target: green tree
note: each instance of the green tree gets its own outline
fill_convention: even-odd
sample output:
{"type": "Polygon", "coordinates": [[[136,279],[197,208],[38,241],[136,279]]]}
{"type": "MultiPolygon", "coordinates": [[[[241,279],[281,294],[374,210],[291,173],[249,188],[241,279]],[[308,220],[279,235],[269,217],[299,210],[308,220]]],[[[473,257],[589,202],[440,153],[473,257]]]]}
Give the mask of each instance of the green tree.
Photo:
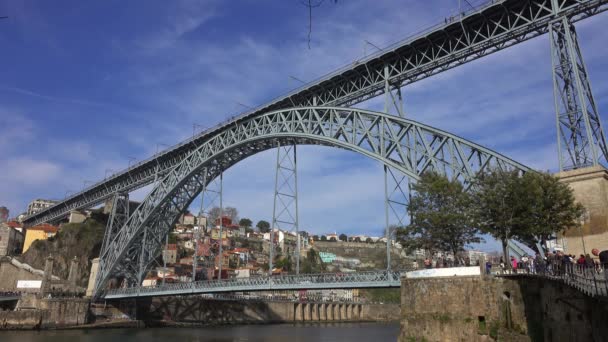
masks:
{"type": "Polygon", "coordinates": [[[313,241],[319,241],[319,239],[320,239],[318,235],[313,235],[312,237],[313,241]]]}
{"type": "Polygon", "coordinates": [[[373,243],[373,239],[370,237],[368,237],[365,242],[368,243],[373,243]]]}
{"type": "Polygon", "coordinates": [[[246,228],[251,228],[253,223],[249,218],[241,218],[239,222],[239,226],[246,228]]]}
{"type": "Polygon", "coordinates": [[[320,238],[321,241],[327,241],[327,237],[324,235],[323,234],[320,238]]]}
{"type": "Polygon", "coordinates": [[[361,241],[360,237],[355,237],[354,242],[361,242],[361,241]]]}
{"type": "Polygon", "coordinates": [[[256,225],[256,226],[261,233],[266,233],[270,231],[270,223],[264,220],[260,220],[256,225]]]}
{"type": "Polygon", "coordinates": [[[435,172],[425,172],[417,183],[412,186],[413,194],[408,206],[408,210],[413,219],[407,227],[398,229],[398,240],[409,249],[422,248],[430,252],[437,251],[450,251],[454,255],[463,250],[466,244],[481,242],[476,224],[473,197],[458,180],[450,180],[446,177],[435,172]]]}
{"type": "Polygon", "coordinates": [[[583,207],[575,201],[571,190],[566,184],[560,183],[558,179],[546,173],[529,172],[521,176],[518,171],[506,171],[494,169],[478,177],[475,185],[476,189],[475,198],[479,228],[484,232],[491,235],[501,242],[505,261],[509,258],[507,247],[509,239],[515,239],[525,243],[530,246],[552,234],[576,225],[578,219],[583,211],[583,207]]]}
{"type": "Polygon", "coordinates": [[[342,241],[346,242],[348,239],[346,234],[340,234],[339,239],[341,241],[342,241]]]}

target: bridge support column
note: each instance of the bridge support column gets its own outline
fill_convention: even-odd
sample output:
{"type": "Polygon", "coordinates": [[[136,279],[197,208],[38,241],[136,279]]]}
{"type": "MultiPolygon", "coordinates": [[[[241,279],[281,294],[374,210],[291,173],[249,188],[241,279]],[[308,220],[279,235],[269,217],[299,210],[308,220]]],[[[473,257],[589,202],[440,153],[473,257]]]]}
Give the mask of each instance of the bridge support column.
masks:
{"type": "Polygon", "coordinates": [[[346,309],[347,304],[341,304],[340,307],[340,318],[342,321],[347,320],[347,316],[346,309]]]}
{"type": "Polygon", "coordinates": [[[311,308],[312,304],[310,303],[305,303],[304,306],[304,321],[310,321],[311,319],[311,308]]]}
{"type": "Polygon", "coordinates": [[[585,64],[580,49],[575,29],[566,16],[550,24],[549,29],[552,56],[554,95],[556,118],[559,165],[560,171],[600,165],[600,161],[608,161],[608,150],[598,110],[594,99],[585,64]]]}
{"type": "Polygon", "coordinates": [[[319,321],[319,305],[321,304],[315,303],[312,304],[311,320],[314,321],[319,321]]]}
{"type": "Polygon", "coordinates": [[[597,166],[561,172],[556,174],[560,181],[569,185],[572,190],[576,201],[585,207],[586,213],[581,221],[581,226],[571,228],[557,235],[557,241],[564,249],[565,253],[577,255],[590,253],[591,249],[596,248],[601,248],[608,245],[608,170],[601,166],[597,166]]]}
{"type": "MultiPolygon", "coordinates": [[[[93,282],[94,286],[93,291],[91,291],[91,295],[96,297],[104,290],[101,286],[100,282],[100,278],[106,270],[107,266],[105,262],[111,254],[115,252],[113,248],[113,241],[120,230],[127,221],[130,214],[129,207],[129,193],[115,193],[111,199],[110,203],[111,207],[106,206],[104,210],[108,209],[110,212],[109,218],[107,223],[101,248],[98,266],[98,272],[96,272],[96,280],[93,282]]],[[[124,269],[123,272],[125,272],[124,276],[128,279],[135,279],[134,269],[128,270],[124,269]]]]}
{"type": "Polygon", "coordinates": [[[353,315],[357,321],[361,319],[361,305],[359,304],[355,304],[353,310],[353,315]]]}
{"type": "Polygon", "coordinates": [[[333,321],[334,319],[334,304],[327,304],[327,308],[326,306],[327,312],[326,310],[327,316],[327,321],[333,321]]]}
{"type": "MultiPolygon", "coordinates": [[[[293,250],[296,263],[295,270],[299,275],[300,263],[300,256],[301,238],[299,232],[298,195],[297,166],[296,144],[286,145],[282,145],[277,140],[277,156],[275,180],[275,186],[272,223],[270,235],[270,247],[269,274],[272,275],[272,270],[274,254],[274,237],[275,229],[281,229],[296,233],[296,247],[289,246],[289,250],[293,250]]],[[[283,244],[284,249],[287,249],[285,238],[283,244]]]]}
{"type": "Polygon", "coordinates": [[[322,321],[327,321],[327,304],[323,303],[322,303],[320,304],[319,305],[319,320],[322,321]]]}
{"type": "Polygon", "coordinates": [[[296,304],[295,315],[295,321],[303,321],[303,308],[304,304],[302,303],[298,303],[296,304]]]}
{"type": "MultiPolygon", "coordinates": [[[[203,222],[198,222],[199,230],[195,231],[194,240],[195,238],[195,251],[198,251],[201,234],[201,229],[212,237],[212,229],[215,228],[215,222],[210,222],[211,214],[212,209],[217,206],[224,207],[219,203],[221,198],[223,201],[223,172],[220,176],[210,180],[207,169],[205,169],[203,179],[203,188],[201,192],[201,201],[199,213],[199,221],[204,220],[203,222]]],[[[198,264],[198,258],[195,253],[193,260],[192,281],[196,281],[196,271],[198,264]]],[[[215,267],[215,258],[211,255],[210,260],[206,260],[207,267],[215,267]]],[[[215,238],[219,238],[221,244],[222,241],[221,236],[215,238]]]]}

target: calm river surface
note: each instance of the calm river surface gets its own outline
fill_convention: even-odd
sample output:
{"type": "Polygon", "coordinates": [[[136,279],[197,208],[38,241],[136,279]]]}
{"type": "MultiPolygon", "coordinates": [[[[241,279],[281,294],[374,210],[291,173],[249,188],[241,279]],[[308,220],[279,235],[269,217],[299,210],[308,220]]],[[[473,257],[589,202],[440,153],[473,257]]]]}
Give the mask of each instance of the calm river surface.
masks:
{"type": "Polygon", "coordinates": [[[156,341],[171,342],[201,342],[212,341],[217,342],[240,341],[285,341],[292,342],[325,341],[346,341],[350,342],[365,341],[383,342],[388,341],[396,341],[399,333],[399,323],[329,323],[325,324],[293,324],[228,326],[203,328],[166,328],[134,329],[103,329],[85,330],[33,331],[10,331],[0,332],[0,342],[52,342],[75,341],[98,342],[152,342],[156,341]]]}

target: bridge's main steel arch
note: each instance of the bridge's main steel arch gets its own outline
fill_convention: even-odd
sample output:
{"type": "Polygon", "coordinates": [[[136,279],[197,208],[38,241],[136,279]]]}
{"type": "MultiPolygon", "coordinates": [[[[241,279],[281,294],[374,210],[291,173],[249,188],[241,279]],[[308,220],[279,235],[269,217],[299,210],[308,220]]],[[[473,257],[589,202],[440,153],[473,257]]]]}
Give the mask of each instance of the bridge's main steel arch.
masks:
{"type": "Polygon", "coordinates": [[[205,185],[230,166],[256,153],[273,148],[279,144],[313,144],[337,147],[363,154],[405,174],[416,181],[424,171],[433,169],[468,183],[480,172],[490,167],[509,169],[529,170],[525,166],[495,152],[444,131],[410,120],[376,112],[350,108],[328,107],[299,107],[267,113],[234,122],[207,136],[195,150],[161,180],[122,227],[112,237],[105,237],[110,241],[101,253],[96,291],[97,295],[105,288],[109,279],[117,275],[125,276],[133,284],[140,284],[151,264],[159,254],[165,237],[182,212],[186,210],[205,185]]]}

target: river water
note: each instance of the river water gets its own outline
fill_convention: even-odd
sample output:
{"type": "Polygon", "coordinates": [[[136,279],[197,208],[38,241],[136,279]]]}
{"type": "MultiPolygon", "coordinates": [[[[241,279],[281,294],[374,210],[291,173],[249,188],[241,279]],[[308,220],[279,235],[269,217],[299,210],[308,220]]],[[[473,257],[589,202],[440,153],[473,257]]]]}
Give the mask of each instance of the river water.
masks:
{"type": "Polygon", "coordinates": [[[399,333],[399,323],[321,323],[317,324],[291,324],[227,326],[196,328],[154,328],[132,329],[110,329],[34,331],[10,331],[0,332],[0,342],[55,342],[74,341],[97,342],[153,342],[157,341],[170,342],[237,342],[253,341],[288,342],[298,342],[321,341],[325,342],[342,341],[356,342],[361,341],[372,341],[377,342],[396,341],[399,333]]]}

